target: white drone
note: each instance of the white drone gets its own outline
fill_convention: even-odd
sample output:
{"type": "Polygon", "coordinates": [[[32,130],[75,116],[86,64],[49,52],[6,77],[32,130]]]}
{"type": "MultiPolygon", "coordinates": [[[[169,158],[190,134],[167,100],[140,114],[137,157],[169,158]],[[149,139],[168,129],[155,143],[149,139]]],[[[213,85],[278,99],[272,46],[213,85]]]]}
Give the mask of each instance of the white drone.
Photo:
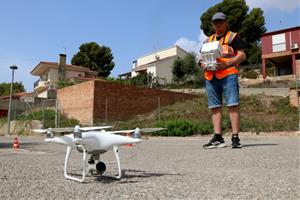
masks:
{"type": "Polygon", "coordinates": [[[119,155],[119,146],[124,145],[129,145],[141,142],[141,132],[145,133],[149,132],[153,132],[162,130],[165,128],[142,128],[144,129],[137,128],[133,130],[105,131],[105,129],[113,128],[110,126],[88,127],[81,127],[77,125],[75,128],[62,128],[36,129],[32,131],[40,133],[46,133],[47,137],[44,141],[66,145],[67,145],[67,149],[66,154],[64,168],[64,175],[66,179],[70,179],[75,181],[84,182],[86,175],[87,171],[94,175],[101,175],[117,179],[121,179],[122,175],[120,162],[119,155]],[[73,148],[76,148],[79,152],[83,154],[82,167],[83,165],[82,177],[78,178],[68,175],[67,171],[70,155],[73,148]],[[100,161],[100,154],[103,154],[110,150],[113,150],[117,161],[118,169],[118,176],[107,175],[103,175],[106,169],[105,163],[100,161]],[[62,136],[54,137],[54,133],[71,133],[71,134],[64,135],[62,136]],[[129,134],[133,137],[117,135],[122,133],[129,134]],[[90,159],[87,162],[87,154],[91,155],[90,159]],[[95,131],[100,130],[102,131],[95,131]]]}

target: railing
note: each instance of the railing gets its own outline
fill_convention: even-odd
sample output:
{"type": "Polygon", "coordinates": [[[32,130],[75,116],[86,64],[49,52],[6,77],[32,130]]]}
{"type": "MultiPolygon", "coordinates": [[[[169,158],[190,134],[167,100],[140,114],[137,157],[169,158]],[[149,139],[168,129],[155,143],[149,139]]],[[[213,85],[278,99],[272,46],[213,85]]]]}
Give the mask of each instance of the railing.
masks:
{"type": "Polygon", "coordinates": [[[38,90],[43,88],[48,87],[48,81],[45,81],[40,79],[34,83],[34,90],[38,89],[38,90]]]}
{"type": "Polygon", "coordinates": [[[35,88],[39,85],[40,79],[38,79],[38,80],[34,82],[34,88],[35,88]]]}

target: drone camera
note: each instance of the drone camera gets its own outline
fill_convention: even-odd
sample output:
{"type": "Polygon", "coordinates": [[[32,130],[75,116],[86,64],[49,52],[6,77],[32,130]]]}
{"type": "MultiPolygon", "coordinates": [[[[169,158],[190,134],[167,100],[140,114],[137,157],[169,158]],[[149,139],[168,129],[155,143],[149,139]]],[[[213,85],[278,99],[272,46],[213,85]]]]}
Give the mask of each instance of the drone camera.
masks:
{"type": "Polygon", "coordinates": [[[82,138],[82,132],[80,131],[75,131],[74,134],[74,138],[82,138]]]}
{"type": "Polygon", "coordinates": [[[96,170],[101,174],[102,174],[106,171],[106,167],[105,163],[101,162],[98,162],[96,165],[96,170]]]}
{"type": "Polygon", "coordinates": [[[51,128],[48,128],[47,132],[46,133],[46,138],[53,138],[54,136],[53,132],[51,128]]]}

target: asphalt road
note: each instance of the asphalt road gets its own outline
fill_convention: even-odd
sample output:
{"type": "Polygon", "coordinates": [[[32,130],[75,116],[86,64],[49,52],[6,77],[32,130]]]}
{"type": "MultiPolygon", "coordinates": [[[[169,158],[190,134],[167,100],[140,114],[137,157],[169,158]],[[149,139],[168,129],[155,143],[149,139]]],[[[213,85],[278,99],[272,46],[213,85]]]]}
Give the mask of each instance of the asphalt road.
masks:
{"type": "MultiPolygon", "coordinates": [[[[66,146],[44,143],[42,137],[21,137],[21,149],[17,151],[11,149],[12,138],[0,137],[0,199],[132,199],[260,199],[300,199],[300,175],[299,166],[300,162],[299,137],[295,136],[244,136],[240,137],[245,148],[239,149],[224,148],[220,149],[203,149],[202,145],[208,141],[209,137],[163,138],[151,138],[134,147],[122,147],[120,151],[121,163],[125,177],[118,181],[107,178],[88,176],[85,183],[80,183],[64,179],[63,169],[66,146]]],[[[107,172],[116,173],[116,163],[112,152],[108,152],[101,157],[108,167],[107,172]]],[[[80,174],[80,166],[81,154],[75,152],[72,156],[71,173],[80,174]]],[[[226,138],[228,145],[230,138],[226,138]]]]}

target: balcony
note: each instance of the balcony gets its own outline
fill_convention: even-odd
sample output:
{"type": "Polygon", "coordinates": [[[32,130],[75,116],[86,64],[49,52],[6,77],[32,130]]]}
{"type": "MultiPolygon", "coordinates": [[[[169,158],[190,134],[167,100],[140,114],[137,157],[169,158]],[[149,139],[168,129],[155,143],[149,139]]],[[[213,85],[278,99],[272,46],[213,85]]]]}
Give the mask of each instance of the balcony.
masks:
{"type": "Polygon", "coordinates": [[[34,91],[39,92],[43,90],[48,87],[48,81],[36,80],[38,81],[34,82],[34,91]]]}

